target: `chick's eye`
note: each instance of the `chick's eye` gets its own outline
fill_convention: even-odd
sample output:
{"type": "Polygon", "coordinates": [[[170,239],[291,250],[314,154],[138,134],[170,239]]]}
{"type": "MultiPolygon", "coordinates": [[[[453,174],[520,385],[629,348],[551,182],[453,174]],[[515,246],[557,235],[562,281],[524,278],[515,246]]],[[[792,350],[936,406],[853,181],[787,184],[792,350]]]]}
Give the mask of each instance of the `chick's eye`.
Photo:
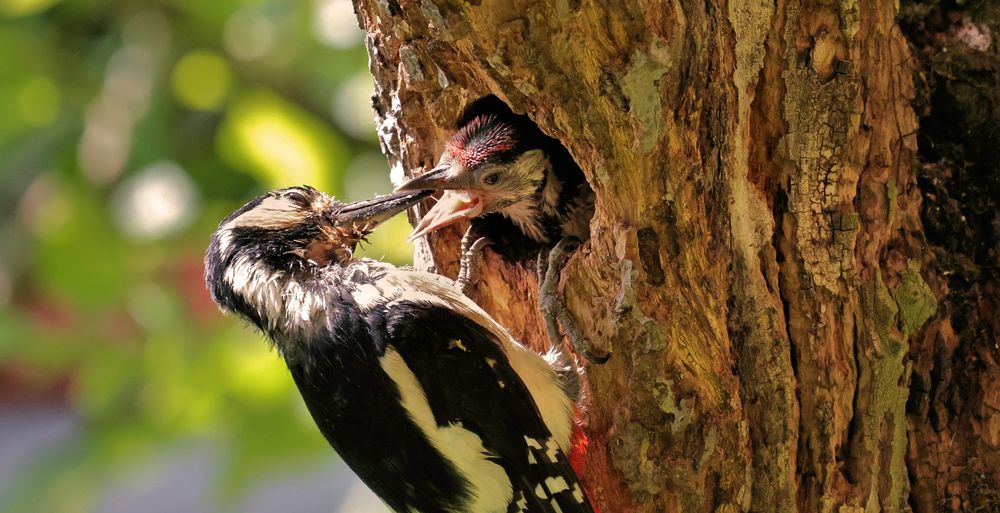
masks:
{"type": "Polygon", "coordinates": [[[496,184],[499,178],[499,173],[493,173],[491,174],[486,176],[483,180],[484,183],[488,185],[492,185],[496,184]]]}

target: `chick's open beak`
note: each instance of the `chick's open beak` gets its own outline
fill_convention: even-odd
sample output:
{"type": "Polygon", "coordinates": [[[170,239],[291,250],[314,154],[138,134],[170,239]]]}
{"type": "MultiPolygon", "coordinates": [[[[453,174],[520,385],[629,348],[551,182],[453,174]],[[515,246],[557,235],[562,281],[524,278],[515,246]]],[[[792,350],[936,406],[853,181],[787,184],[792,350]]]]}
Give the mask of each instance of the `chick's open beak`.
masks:
{"type": "Polygon", "coordinates": [[[483,202],[479,195],[469,191],[446,191],[438,201],[422,218],[408,238],[408,243],[424,235],[459,221],[464,218],[471,219],[481,214],[483,210],[483,202]]]}
{"type": "Polygon", "coordinates": [[[428,172],[413,178],[397,187],[395,191],[407,191],[424,190],[445,191],[439,200],[423,217],[409,236],[408,241],[412,241],[422,236],[459,221],[464,218],[474,218],[483,212],[483,198],[474,192],[471,182],[471,174],[450,164],[441,164],[428,172]]]}
{"type": "Polygon", "coordinates": [[[377,197],[344,205],[337,213],[335,223],[338,228],[354,231],[369,231],[388,219],[414,205],[428,196],[434,191],[413,191],[397,192],[389,195],[377,197]]]}

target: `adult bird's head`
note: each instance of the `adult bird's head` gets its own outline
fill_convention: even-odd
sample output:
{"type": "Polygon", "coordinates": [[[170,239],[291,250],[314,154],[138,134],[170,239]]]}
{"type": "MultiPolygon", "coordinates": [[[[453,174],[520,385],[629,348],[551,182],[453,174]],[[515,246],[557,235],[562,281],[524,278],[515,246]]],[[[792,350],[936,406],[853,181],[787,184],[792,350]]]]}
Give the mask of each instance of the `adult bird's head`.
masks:
{"type": "Polygon", "coordinates": [[[541,195],[551,169],[548,155],[541,147],[541,134],[527,128],[522,120],[515,116],[488,114],[475,117],[463,126],[447,143],[438,164],[430,171],[414,178],[396,188],[396,191],[442,190],[446,192],[421,220],[410,236],[411,240],[459,221],[494,212],[500,213],[509,218],[530,236],[539,240],[543,237],[536,221],[541,205],[541,195]]]}
{"type": "Polygon", "coordinates": [[[251,201],[225,218],[213,234],[205,258],[205,280],[214,300],[225,310],[241,314],[265,330],[273,329],[280,318],[288,313],[286,303],[295,295],[290,286],[307,287],[318,270],[350,262],[357,243],[383,222],[426,197],[430,192],[404,192],[351,203],[343,203],[311,187],[297,186],[270,192],[251,201]]]}

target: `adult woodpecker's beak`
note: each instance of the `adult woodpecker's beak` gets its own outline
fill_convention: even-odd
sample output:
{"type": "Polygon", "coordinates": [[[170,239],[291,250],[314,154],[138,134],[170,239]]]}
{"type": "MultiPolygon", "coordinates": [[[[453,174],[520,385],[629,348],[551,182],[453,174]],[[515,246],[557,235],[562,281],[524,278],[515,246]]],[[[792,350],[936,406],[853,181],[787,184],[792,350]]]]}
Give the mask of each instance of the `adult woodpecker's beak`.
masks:
{"type": "Polygon", "coordinates": [[[339,228],[350,231],[371,231],[380,224],[417,203],[433,193],[433,191],[417,191],[396,192],[392,194],[346,204],[336,214],[335,225],[339,228]]]}
{"type": "Polygon", "coordinates": [[[468,188],[472,184],[468,183],[469,174],[458,168],[453,167],[450,163],[439,165],[427,172],[411,179],[395,188],[394,192],[409,191],[432,190],[436,191],[443,190],[455,190],[468,188]]]}
{"type": "Polygon", "coordinates": [[[445,191],[436,204],[424,215],[408,238],[408,243],[422,236],[464,219],[471,219],[481,214],[483,210],[482,198],[472,190],[470,180],[471,174],[456,170],[447,164],[437,167],[398,186],[394,191],[414,191],[418,190],[445,191]]]}

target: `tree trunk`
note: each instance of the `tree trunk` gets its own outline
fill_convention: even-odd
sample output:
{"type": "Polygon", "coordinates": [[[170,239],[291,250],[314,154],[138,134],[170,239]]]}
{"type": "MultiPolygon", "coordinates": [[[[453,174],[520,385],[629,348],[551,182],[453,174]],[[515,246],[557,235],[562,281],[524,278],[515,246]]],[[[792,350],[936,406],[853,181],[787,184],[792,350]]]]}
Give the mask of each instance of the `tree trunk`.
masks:
{"type": "MultiPolygon", "coordinates": [[[[992,157],[1000,146],[996,51],[989,46],[999,15],[977,26],[977,11],[956,14],[939,7],[909,4],[901,29],[895,2],[802,0],[732,2],[437,0],[355,0],[370,54],[379,134],[395,180],[430,169],[465,105],[493,93],[562,142],[581,166],[598,199],[589,241],[568,264],[561,283],[570,308],[595,346],[614,352],[609,363],[587,369],[592,393],[587,430],[592,440],[585,477],[602,512],[745,511],[807,512],[998,511],[997,487],[1000,458],[997,321],[1000,223],[996,207],[1000,183],[992,157]],[[962,130],[980,146],[967,150],[962,130]]],[[[489,251],[473,298],[523,341],[541,349],[546,344],[537,306],[535,270],[505,263],[489,251]]],[[[417,248],[418,264],[455,276],[461,227],[441,232],[417,248]]]]}

